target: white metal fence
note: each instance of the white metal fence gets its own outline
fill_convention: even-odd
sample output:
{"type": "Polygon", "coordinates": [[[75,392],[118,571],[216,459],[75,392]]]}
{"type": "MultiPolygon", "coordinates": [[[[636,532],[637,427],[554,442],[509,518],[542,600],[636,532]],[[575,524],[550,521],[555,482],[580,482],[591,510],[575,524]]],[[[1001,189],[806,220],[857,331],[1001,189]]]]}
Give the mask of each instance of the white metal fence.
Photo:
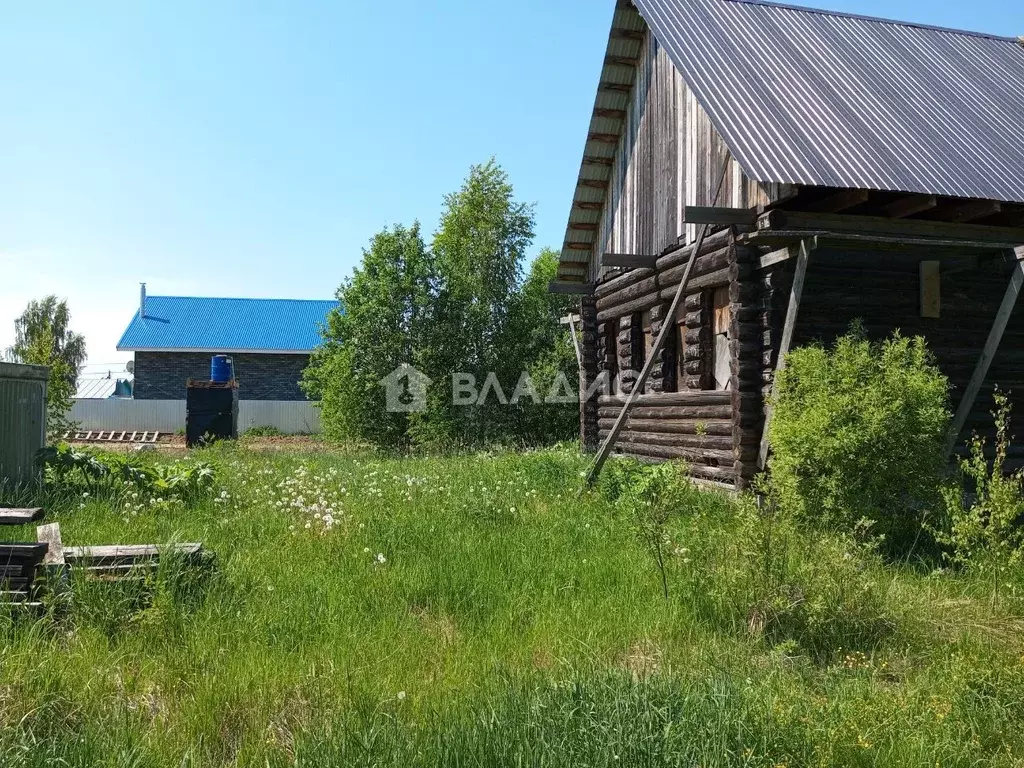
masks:
{"type": "MultiPolygon", "coordinates": [[[[87,430],[120,430],[174,432],[185,428],[185,400],[138,400],[122,398],[104,399],[79,399],[74,401],[68,418],[87,430]]],[[[312,434],[320,432],[320,411],[313,403],[302,401],[270,401],[240,400],[238,426],[240,434],[253,427],[264,426],[273,427],[285,434],[312,434]]]]}

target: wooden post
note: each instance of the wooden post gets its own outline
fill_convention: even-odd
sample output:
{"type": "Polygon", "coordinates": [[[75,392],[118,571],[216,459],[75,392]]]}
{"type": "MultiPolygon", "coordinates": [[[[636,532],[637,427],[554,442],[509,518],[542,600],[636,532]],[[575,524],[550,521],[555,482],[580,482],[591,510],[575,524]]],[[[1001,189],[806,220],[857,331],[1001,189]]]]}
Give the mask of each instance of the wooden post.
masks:
{"type": "MultiPolygon", "coordinates": [[[[664,322],[646,359],[644,365],[608,435],[600,447],[592,467],[586,478],[586,487],[592,486],[611,452],[624,424],[629,411],[643,391],[659,353],[674,325],[670,322],[664,322]]],[[[674,319],[679,304],[685,294],[693,267],[698,258],[710,225],[704,224],[701,228],[681,279],[665,317],[674,319]]],[[[712,206],[716,205],[721,191],[731,158],[731,153],[728,149],[725,154],[712,206]]]]}
{"type": "Polygon", "coordinates": [[[575,321],[582,318],[578,316],[570,314],[561,318],[559,323],[568,326],[575,351],[579,369],[582,373],[583,367],[583,360],[579,340],[576,334],[575,325],[575,321]]]}
{"type": "Polygon", "coordinates": [[[41,565],[49,588],[55,596],[62,598],[68,594],[69,578],[69,570],[65,558],[59,523],[44,524],[37,527],[37,541],[48,543],[48,548],[41,565]]]}
{"type": "Polygon", "coordinates": [[[772,381],[772,390],[766,410],[758,458],[758,469],[763,470],[766,464],[769,447],[769,429],[771,422],[773,409],[771,398],[774,394],[778,375],[785,367],[785,357],[788,353],[791,345],[810,254],[817,244],[815,238],[807,238],[790,248],[796,250],[795,256],[797,260],[783,331],[780,343],[775,371],[772,381]]]}
{"type": "Polygon", "coordinates": [[[952,454],[957,439],[965,424],[985,380],[992,361],[1000,343],[1002,336],[1013,310],[1024,281],[1024,248],[1018,248],[1014,255],[1015,265],[1014,270],[986,342],[955,414],[947,440],[946,451],[947,460],[952,454]]]}

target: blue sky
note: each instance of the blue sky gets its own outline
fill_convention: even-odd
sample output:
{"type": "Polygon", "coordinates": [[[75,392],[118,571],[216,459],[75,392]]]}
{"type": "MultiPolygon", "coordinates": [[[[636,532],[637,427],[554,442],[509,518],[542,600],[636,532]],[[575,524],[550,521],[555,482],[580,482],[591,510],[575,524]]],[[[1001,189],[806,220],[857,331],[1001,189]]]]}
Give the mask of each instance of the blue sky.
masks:
{"type": "MultiPolygon", "coordinates": [[[[537,248],[561,243],[614,2],[610,0],[520,0],[510,3],[464,0],[392,0],[388,4],[340,2],[4,3],[0,28],[0,147],[0,331],[0,349],[13,341],[13,320],[29,300],[52,292],[69,299],[75,327],[86,335],[90,362],[101,368],[129,358],[113,348],[137,306],[139,281],[153,294],[328,298],[360,258],[361,247],[383,226],[420,219],[428,235],[435,228],[443,194],[457,188],[471,165],[495,156],[508,170],[520,198],[537,204],[537,248]]],[[[1024,4],[1004,0],[957,2],[910,0],[833,0],[818,7],[1007,35],[1024,35],[1024,4]]]]}

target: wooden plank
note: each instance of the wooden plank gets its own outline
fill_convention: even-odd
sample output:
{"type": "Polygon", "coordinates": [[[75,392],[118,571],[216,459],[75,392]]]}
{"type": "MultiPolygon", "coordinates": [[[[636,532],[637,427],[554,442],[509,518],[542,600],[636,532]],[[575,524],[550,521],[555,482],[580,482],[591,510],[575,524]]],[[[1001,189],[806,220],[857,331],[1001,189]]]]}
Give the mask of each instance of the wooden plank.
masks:
{"type": "Polygon", "coordinates": [[[654,268],[656,262],[659,257],[655,255],[640,255],[609,253],[605,253],[602,257],[602,266],[607,267],[644,268],[649,269],[654,268]]]}
{"type": "Polygon", "coordinates": [[[762,270],[792,258],[798,250],[791,247],[786,247],[768,253],[760,257],[756,266],[757,270],[762,270]]]}
{"type": "Polygon", "coordinates": [[[853,215],[784,211],[776,209],[761,215],[757,223],[758,229],[810,229],[831,232],[846,232],[877,235],[893,235],[903,237],[943,238],[950,240],[971,240],[998,243],[1012,243],[1014,248],[1024,242],[1024,228],[1015,228],[925,220],[903,219],[853,215]]]}
{"type": "MultiPolygon", "coordinates": [[[[611,452],[627,418],[630,408],[643,392],[647,381],[668,335],[674,330],[674,323],[663,322],[653,346],[636,381],[611,430],[599,450],[594,463],[586,479],[586,486],[592,486],[611,452]]],[[[687,266],[664,317],[675,318],[680,301],[685,294],[693,266],[698,259],[694,257],[688,260],[687,266]]],[[[731,153],[727,148],[713,202],[717,203],[731,158],[731,153]]],[[[702,225],[693,254],[700,254],[703,243],[710,225],[702,225]]]]}
{"type": "Polygon", "coordinates": [[[20,525],[38,521],[43,518],[44,514],[43,508],[38,507],[34,508],[0,508],[0,525],[20,525]]]}
{"type": "Polygon", "coordinates": [[[63,565],[65,562],[64,549],[62,543],[60,528],[59,523],[51,523],[37,527],[37,541],[44,542],[48,545],[47,551],[42,560],[42,565],[63,565]]]}
{"type": "Polygon", "coordinates": [[[572,340],[578,364],[578,369],[580,376],[581,388],[583,383],[583,364],[582,353],[579,340],[576,333],[574,316],[572,315],[567,316],[570,336],[572,340]]]}
{"type": "Polygon", "coordinates": [[[934,209],[939,204],[936,195],[910,195],[898,199],[882,207],[882,213],[891,218],[903,218],[934,209]]]}
{"type": "Polygon", "coordinates": [[[806,206],[806,210],[811,212],[836,213],[866,203],[869,197],[868,189],[845,189],[825,197],[806,206]]]}
{"type": "Polygon", "coordinates": [[[721,225],[725,226],[734,225],[748,225],[753,226],[757,220],[757,211],[745,208],[713,207],[687,205],[683,207],[682,222],[690,224],[721,225]]]}
{"type": "Polygon", "coordinates": [[[920,316],[926,318],[940,318],[940,289],[941,279],[940,270],[941,262],[928,260],[920,262],[919,267],[920,297],[920,316]]]}
{"type": "Polygon", "coordinates": [[[157,545],[109,545],[66,547],[64,553],[66,562],[73,564],[92,564],[107,561],[141,560],[157,558],[162,554],[172,553],[183,556],[196,555],[203,551],[202,543],[182,543],[168,547],[157,545]]]}
{"type": "Polygon", "coordinates": [[[548,289],[550,293],[561,294],[589,295],[593,293],[595,287],[594,283],[559,281],[549,281],[548,289]]]}
{"type": "Polygon", "coordinates": [[[938,254],[944,253],[962,256],[965,251],[978,251],[992,253],[1016,247],[1018,243],[1014,241],[965,240],[938,238],[907,237],[821,230],[797,230],[761,230],[740,235],[738,239],[741,243],[758,245],[793,244],[810,236],[816,236],[819,240],[819,247],[852,247],[867,245],[900,249],[915,248],[925,248],[933,250],[938,254]]]}
{"type": "MultiPolygon", "coordinates": [[[[1024,261],[1018,260],[987,339],[954,417],[947,440],[946,450],[947,458],[951,455],[960,433],[963,429],[997,351],[1004,331],[1012,313],[1024,281],[1024,261]]],[[[1024,254],[1021,249],[1016,249],[1017,260],[1024,254]]]]}
{"type": "MultiPolygon", "coordinates": [[[[772,384],[772,395],[779,374],[785,367],[785,357],[791,345],[810,254],[815,244],[813,239],[803,240],[797,247],[796,266],[790,293],[788,307],[778,354],[776,369],[772,384]]],[[[766,464],[769,447],[769,430],[773,409],[770,402],[765,411],[765,417],[758,458],[758,469],[763,470],[766,464]]]]}

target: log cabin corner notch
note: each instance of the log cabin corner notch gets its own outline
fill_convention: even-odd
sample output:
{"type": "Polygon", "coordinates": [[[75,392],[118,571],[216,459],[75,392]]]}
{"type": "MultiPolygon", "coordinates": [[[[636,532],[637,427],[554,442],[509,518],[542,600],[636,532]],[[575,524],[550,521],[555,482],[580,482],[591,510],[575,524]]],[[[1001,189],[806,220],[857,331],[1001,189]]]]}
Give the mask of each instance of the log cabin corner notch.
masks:
{"type": "Polygon", "coordinates": [[[781,351],[815,339],[829,342],[858,317],[873,336],[899,330],[925,336],[952,385],[959,432],[950,441],[960,451],[965,433],[986,427],[992,384],[1010,390],[1018,413],[1024,413],[1024,312],[1016,303],[1024,232],[1024,52],[1015,39],[741,0],[617,0],[557,276],[558,290],[581,293],[581,370],[588,385],[603,372],[618,380],[618,391],[581,404],[581,441],[590,450],[609,437],[645,363],[650,375],[611,443],[616,451],[650,460],[686,458],[695,477],[738,487],[748,484],[764,460],[766,405],[781,351]],[[892,48],[894,25],[919,55],[892,48]],[[668,309],[686,271],[691,274],[675,313],[668,309]],[[660,349],[653,343],[666,323],[670,328],[660,349]]]}

